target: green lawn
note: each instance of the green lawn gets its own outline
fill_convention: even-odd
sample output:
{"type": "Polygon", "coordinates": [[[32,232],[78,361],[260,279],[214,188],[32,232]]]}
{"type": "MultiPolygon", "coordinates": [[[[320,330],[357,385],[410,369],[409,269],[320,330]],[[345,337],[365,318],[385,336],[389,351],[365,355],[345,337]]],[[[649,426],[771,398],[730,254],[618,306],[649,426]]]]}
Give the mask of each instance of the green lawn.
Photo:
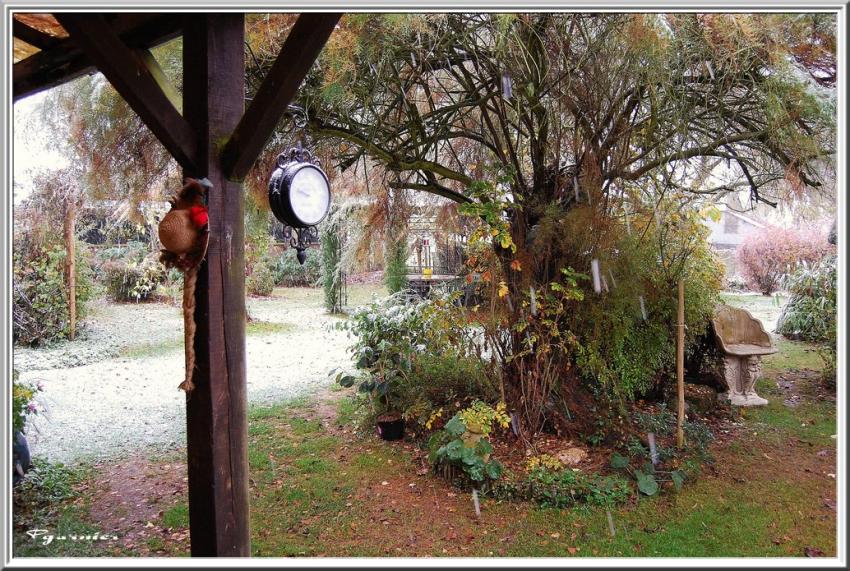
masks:
{"type": "Polygon", "coordinates": [[[789,298],[785,296],[777,294],[772,296],[766,296],[756,293],[750,293],[742,294],[727,292],[721,293],[721,301],[729,305],[747,310],[756,318],[762,321],[767,331],[772,332],[783,307],[789,298]]]}
{"type": "MultiPolygon", "coordinates": [[[[526,502],[483,500],[481,521],[475,519],[469,494],[456,489],[429,473],[418,473],[413,460],[415,449],[410,443],[385,443],[370,435],[354,436],[351,432],[352,409],[348,400],[335,393],[336,413],[327,417],[327,406],[306,399],[270,407],[250,408],[249,445],[252,554],[259,557],[274,556],[654,556],[708,557],[731,556],[801,556],[808,546],[833,555],[836,549],[835,514],[823,502],[835,499],[835,482],[827,473],[835,473],[834,406],[811,402],[793,409],[784,406],[765,378],[762,392],[772,400],[767,408],[745,410],[735,437],[712,448],[717,461],[679,494],[668,493],[657,498],[635,497],[631,504],[612,511],[617,535],[610,536],[605,510],[584,507],[564,510],[541,508],[526,502]],[[813,416],[819,420],[814,426],[804,426],[813,416]]],[[[147,540],[144,553],[179,556],[187,554],[188,540],[171,541],[168,534],[188,527],[185,493],[175,497],[154,524],[171,531],[147,540]]],[[[42,524],[79,532],[94,528],[84,512],[98,496],[85,493],[55,512],[52,520],[42,524]]],[[[98,546],[38,546],[16,534],[21,556],[104,555],[98,546]]],[[[139,554],[138,548],[118,551],[139,554]]]]}
{"type": "MultiPolygon", "coordinates": [[[[700,478],[687,482],[682,491],[651,498],[635,495],[629,504],[611,510],[616,533],[612,537],[604,508],[545,509],[527,502],[483,499],[481,520],[475,519],[470,493],[454,488],[419,465],[416,445],[410,442],[390,443],[352,431],[356,413],[344,389],[273,406],[252,406],[249,411],[249,448],[252,555],[259,557],[298,556],[513,556],[803,557],[806,551],[836,555],[836,411],[834,397],[823,387],[818,375],[823,363],[811,344],[777,339],[778,354],[767,357],[757,391],[771,402],[766,407],[740,410],[724,425],[711,449],[715,462],[706,466],[700,478]]],[[[173,471],[174,491],[151,510],[150,532],[143,543],[113,545],[109,551],[102,545],[90,543],[39,545],[23,533],[26,523],[17,516],[14,540],[17,555],[32,556],[164,555],[183,556],[188,553],[186,493],[181,470],[173,471]]],[[[35,523],[46,528],[82,532],[96,528],[89,511],[110,490],[79,485],[91,476],[84,474],[74,482],[76,493],[36,510],[35,523]]],[[[150,459],[151,478],[159,478],[156,468],[182,462],[178,453],[171,457],[150,459]]],[[[357,288],[357,295],[368,299],[375,286],[357,288]]],[[[286,290],[287,296],[310,295],[300,291],[286,290]]]]}

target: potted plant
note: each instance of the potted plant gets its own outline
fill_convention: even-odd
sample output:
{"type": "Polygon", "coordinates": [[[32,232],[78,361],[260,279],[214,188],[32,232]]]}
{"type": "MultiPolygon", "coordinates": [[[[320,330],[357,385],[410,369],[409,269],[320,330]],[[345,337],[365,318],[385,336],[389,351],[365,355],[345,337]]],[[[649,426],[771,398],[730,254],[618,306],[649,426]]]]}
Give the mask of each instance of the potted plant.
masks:
{"type": "Polygon", "coordinates": [[[12,444],[13,456],[12,468],[13,484],[18,484],[29,469],[31,464],[31,458],[28,443],[24,433],[26,429],[26,421],[29,416],[38,412],[39,408],[35,400],[36,394],[44,389],[40,382],[35,386],[20,382],[18,371],[13,369],[13,397],[12,430],[13,440],[12,444]]]}
{"type": "Polygon", "coordinates": [[[421,304],[409,304],[404,296],[397,294],[357,310],[353,313],[349,322],[339,325],[358,338],[351,349],[354,362],[360,374],[352,375],[341,372],[336,375],[336,381],[345,388],[357,385],[358,391],[369,394],[369,401],[376,419],[376,429],[380,437],[386,440],[397,440],[402,438],[404,433],[404,422],[400,405],[401,391],[410,374],[416,351],[421,350],[421,342],[425,325],[421,304]]]}
{"type": "Polygon", "coordinates": [[[403,438],[405,421],[403,415],[407,387],[418,355],[427,350],[439,352],[445,341],[434,324],[446,302],[438,300],[412,300],[402,291],[355,310],[348,321],[337,324],[337,328],[346,330],[357,339],[350,349],[358,374],[354,375],[332,371],[330,375],[336,374],[336,381],[343,386],[349,387],[357,385],[359,391],[370,395],[369,401],[375,414],[378,434],[384,439],[393,440],[403,438]]]}
{"type": "Polygon", "coordinates": [[[371,356],[365,361],[358,361],[361,365],[361,373],[356,376],[342,373],[337,373],[337,382],[344,387],[358,386],[358,392],[370,393],[370,402],[376,415],[376,427],[378,435],[385,440],[398,440],[403,438],[405,422],[397,403],[397,397],[400,387],[409,372],[409,363],[400,361],[398,354],[394,355],[388,350],[388,346],[382,344],[382,350],[378,353],[371,351],[363,352],[371,356]]]}

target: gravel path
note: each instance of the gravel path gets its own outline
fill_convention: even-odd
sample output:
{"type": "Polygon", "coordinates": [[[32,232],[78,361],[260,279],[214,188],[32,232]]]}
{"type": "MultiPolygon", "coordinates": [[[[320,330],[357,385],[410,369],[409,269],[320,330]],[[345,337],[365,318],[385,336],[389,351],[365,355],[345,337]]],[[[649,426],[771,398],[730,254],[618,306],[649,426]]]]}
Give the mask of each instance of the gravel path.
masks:
{"type": "MultiPolygon", "coordinates": [[[[23,380],[41,381],[45,389],[39,398],[48,411],[35,417],[27,432],[33,454],[68,463],[118,456],[135,452],[142,446],[168,451],[185,445],[185,396],[177,387],[183,377],[182,320],[179,308],[162,304],[115,304],[102,302],[94,308],[80,337],[73,343],[65,342],[46,349],[15,348],[14,360],[23,380]]],[[[331,383],[328,374],[332,368],[351,365],[347,333],[332,328],[340,319],[326,315],[321,305],[321,290],[283,289],[273,298],[248,300],[248,311],[253,319],[290,326],[281,332],[247,336],[248,399],[250,403],[273,403],[310,393],[331,383]]]]}

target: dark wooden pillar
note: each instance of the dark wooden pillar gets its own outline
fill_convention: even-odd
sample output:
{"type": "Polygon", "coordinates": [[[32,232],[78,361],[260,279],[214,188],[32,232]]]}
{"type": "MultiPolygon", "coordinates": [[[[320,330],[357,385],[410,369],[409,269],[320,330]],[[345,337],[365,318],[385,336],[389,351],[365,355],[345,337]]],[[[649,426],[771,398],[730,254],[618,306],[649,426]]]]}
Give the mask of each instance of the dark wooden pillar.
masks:
{"type": "Polygon", "coordinates": [[[187,398],[187,430],[191,556],[250,556],[250,545],[248,503],[247,420],[245,337],[243,186],[224,179],[220,162],[221,147],[240,120],[244,107],[244,15],[231,13],[209,14],[196,13],[186,17],[184,32],[184,117],[198,134],[198,172],[186,172],[186,176],[207,177],[213,184],[209,197],[210,242],[206,260],[200,271],[196,292],[196,330],[195,343],[197,367],[194,373],[195,390],[187,398]]]}

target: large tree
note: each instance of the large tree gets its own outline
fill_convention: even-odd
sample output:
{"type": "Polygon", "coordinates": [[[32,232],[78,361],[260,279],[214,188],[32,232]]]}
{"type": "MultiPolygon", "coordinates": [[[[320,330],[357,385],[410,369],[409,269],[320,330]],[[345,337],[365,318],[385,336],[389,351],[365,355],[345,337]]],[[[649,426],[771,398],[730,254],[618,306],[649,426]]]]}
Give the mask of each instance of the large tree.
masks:
{"type": "MultiPolygon", "coordinates": [[[[450,199],[487,221],[505,282],[502,288],[509,324],[526,321],[529,288],[543,288],[560,278],[565,266],[589,271],[592,259],[623,249],[617,238],[628,228],[630,215],[645,221],[659,243],[660,259],[670,252],[667,219],[686,220],[687,205],[700,197],[747,190],[752,200],[774,204],[787,191],[818,192],[820,174],[833,153],[835,57],[834,19],[831,15],[721,14],[455,14],[351,15],[343,19],[300,97],[312,133],[333,148],[340,169],[379,164],[390,188],[422,191],[450,199]]],[[[562,345],[559,351],[527,346],[522,328],[513,327],[507,349],[514,355],[506,370],[508,384],[521,389],[520,401],[548,399],[547,391],[527,391],[524,379],[538,365],[540,353],[562,353],[559,372],[581,357],[562,345]]],[[[680,260],[661,260],[669,282],[681,277],[689,248],[679,244],[680,260]]]]}
{"type": "Polygon", "coordinates": [[[832,153],[834,104],[828,94],[819,96],[806,80],[807,71],[820,85],[835,83],[834,20],[830,15],[564,14],[446,14],[398,16],[356,15],[344,19],[325,52],[322,69],[302,94],[313,134],[339,142],[338,164],[346,169],[365,156],[397,175],[390,185],[434,193],[462,203],[477,198],[468,193],[473,181],[494,170],[508,175],[510,200],[524,207],[510,212],[514,240],[522,247],[528,229],[536,223],[546,205],[583,199],[601,203],[624,196],[624,190],[659,186],[706,194],[748,188],[755,200],[775,201],[767,196],[780,180],[815,189],[820,183],[815,166],[832,153]],[[718,174],[719,162],[728,167],[726,178],[718,174]]]}

